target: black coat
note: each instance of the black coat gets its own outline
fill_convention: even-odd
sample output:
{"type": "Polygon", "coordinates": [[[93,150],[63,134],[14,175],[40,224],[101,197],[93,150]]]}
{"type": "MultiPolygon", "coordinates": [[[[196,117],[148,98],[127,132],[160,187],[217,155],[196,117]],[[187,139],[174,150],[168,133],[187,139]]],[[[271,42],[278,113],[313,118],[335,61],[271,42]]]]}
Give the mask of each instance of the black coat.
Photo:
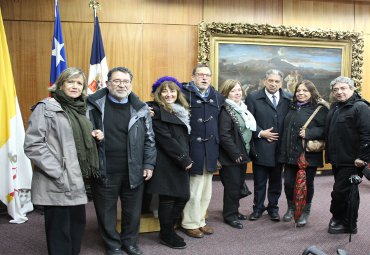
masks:
{"type": "MultiPolygon", "coordinates": [[[[317,104],[308,104],[297,107],[296,103],[292,103],[284,122],[284,127],[280,151],[279,162],[293,165],[297,165],[297,160],[303,151],[302,138],[298,135],[302,127],[318,106],[317,104]]],[[[306,129],[305,135],[307,140],[325,140],[325,121],[328,111],[327,106],[322,105],[322,106],[315,116],[311,121],[306,129]]],[[[323,152],[306,152],[305,155],[310,167],[319,167],[323,166],[323,152]]]]}
{"type": "Polygon", "coordinates": [[[369,103],[361,98],[356,92],[350,99],[343,103],[337,102],[332,104],[327,117],[325,130],[327,135],[326,152],[326,158],[327,162],[337,166],[354,166],[354,160],[358,158],[368,163],[370,159],[370,112],[369,103]]]}
{"type": "Polygon", "coordinates": [[[257,130],[253,134],[254,141],[257,157],[253,162],[256,164],[269,167],[276,167],[278,156],[278,151],[280,144],[283,129],[284,119],[288,111],[289,105],[291,101],[291,96],[282,90],[280,88],[280,97],[276,110],[265,92],[265,87],[248,95],[246,99],[246,102],[248,109],[253,115],[257,123],[257,130]],[[260,131],[271,128],[272,126],[273,128],[272,132],[279,132],[280,138],[278,141],[270,142],[263,138],[257,138],[260,131]]]}
{"type": "Polygon", "coordinates": [[[231,107],[226,103],[225,103],[221,110],[219,118],[220,145],[220,151],[219,160],[222,166],[237,165],[236,161],[240,156],[242,157],[241,164],[244,164],[251,161],[251,155],[255,154],[254,150],[253,139],[251,139],[250,146],[250,153],[247,153],[242,135],[240,131],[239,125],[234,117],[230,115],[230,110],[232,111],[231,107]],[[228,107],[230,109],[225,109],[228,107]]]}
{"type": "Polygon", "coordinates": [[[219,113],[224,100],[223,96],[212,87],[210,87],[210,91],[207,98],[202,98],[191,84],[194,84],[192,82],[183,86],[183,92],[189,102],[191,115],[190,122],[191,128],[192,128],[190,136],[190,156],[194,162],[193,167],[188,171],[192,174],[203,175],[204,163],[206,163],[208,173],[209,172],[213,172],[217,170],[217,162],[219,154],[219,138],[218,125],[219,113]]]}
{"type": "Polygon", "coordinates": [[[189,156],[189,141],[188,130],[186,126],[179,118],[165,110],[163,107],[159,107],[157,103],[151,102],[150,105],[153,109],[155,113],[153,120],[153,127],[157,149],[157,157],[156,166],[152,177],[147,184],[147,192],[177,197],[190,198],[189,173],[184,169],[193,162],[189,156]]]}

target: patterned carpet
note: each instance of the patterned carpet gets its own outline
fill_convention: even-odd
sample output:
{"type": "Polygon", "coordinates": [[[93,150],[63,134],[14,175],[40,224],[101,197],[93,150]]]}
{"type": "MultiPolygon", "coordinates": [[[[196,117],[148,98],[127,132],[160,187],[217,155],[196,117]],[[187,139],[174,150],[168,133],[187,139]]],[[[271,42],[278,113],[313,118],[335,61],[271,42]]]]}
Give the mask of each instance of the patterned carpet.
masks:
{"type": "MultiPolygon", "coordinates": [[[[358,226],[359,226],[358,234],[352,236],[352,242],[349,243],[349,235],[331,235],[327,233],[327,227],[331,215],[329,211],[330,197],[333,181],[333,176],[318,176],[315,180],[315,193],[311,216],[306,227],[302,228],[295,228],[294,223],[272,222],[266,214],[256,221],[245,221],[243,230],[234,229],[223,223],[221,214],[222,206],[223,188],[221,182],[216,180],[213,183],[213,195],[209,210],[208,224],[214,227],[215,234],[199,239],[193,239],[178,231],[185,239],[188,247],[183,250],[174,250],[158,243],[158,233],[139,234],[139,245],[146,255],[165,255],[169,254],[194,255],[282,255],[300,255],[307,247],[314,245],[326,253],[331,255],[336,254],[337,249],[344,249],[351,255],[370,255],[370,249],[370,208],[369,204],[370,198],[370,182],[366,180],[360,185],[361,201],[358,226]]],[[[0,255],[38,255],[47,254],[44,230],[43,216],[35,211],[29,215],[29,222],[19,225],[9,224],[7,215],[0,216],[0,231],[3,235],[0,239],[0,255]]],[[[99,235],[93,206],[90,202],[87,207],[87,226],[82,247],[81,255],[105,254],[105,250],[99,235]]],[[[252,195],[241,201],[241,213],[250,215],[252,206],[252,195]]],[[[285,195],[283,194],[280,200],[280,211],[281,217],[286,209],[285,195]]],[[[253,180],[248,180],[249,187],[253,190],[253,180]]]]}

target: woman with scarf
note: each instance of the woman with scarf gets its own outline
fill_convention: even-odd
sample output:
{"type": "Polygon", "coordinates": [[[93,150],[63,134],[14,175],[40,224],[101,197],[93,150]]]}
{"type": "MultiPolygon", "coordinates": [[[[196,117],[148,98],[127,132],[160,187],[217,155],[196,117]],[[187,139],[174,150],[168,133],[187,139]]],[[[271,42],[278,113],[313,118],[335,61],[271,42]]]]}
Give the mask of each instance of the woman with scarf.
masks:
{"type": "MultiPolygon", "coordinates": [[[[292,220],[294,213],[294,202],[293,204],[294,189],[297,172],[299,169],[297,161],[299,157],[304,151],[302,142],[304,139],[309,140],[324,140],[325,137],[324,130],[326,116],[328,112],[328,105],[321,97],[315,85],[310,80],[305,80],[296,86],[291,105],[284,121],[284,126],[280,150],[279,161],[284,164],[284,190],[286,195],[288,206],[287,211],[283,217],[284,222],[288,222],[292,220]],[[301,129],[320,104],[322,106],[308,125],[306,129],[301,129]]],[[[314,194],[314,178],[318,167],[323,167],[323,152],[305,152],[305,157],[308,163],[306,170],[306,179],[307,191],[306,204],[300,217],[297,223],[298,228],[306,225],[310,212],[312,199],[314,194]]]]}
{"type": "Polygon", "coordinates": [[[86,117],[86,107],[85,98],[82,93],[86,88],[87,83],[85,74],[79,69],[71,67],[63,71],[58,78],[54,86],[49,89],[53,98],[46,98],[33,106],[26,133],[24,148],[26,154],[34,164],[34,168],[31,191],[33,204],[44,206],[44,215],[48,254],[74,255],[79,254],[86,223],[85,206],[87,202],[84,179],[98,177],[98,157],[96,145],[96,141],[102,140],[104,136],[101,130],[92,130],[92,125],[86,117]]]}
{"type": "Polygon", "coordinates": [[[220,144],[220,153],[219,160],[222,166],[220,173],[220,177],[224,187],[223,210],[223,216],[225,223],[234,228],[241,229],[244,227],[239,220],[246,220],[247,217],[239,212],[239,201],[241,197],[241,190],[245,181],[246,175],[246,164],[251,161],[255,153],[252,138],[252,132],[256,130],[256,122],[253,116],[248,110],[242,99],[243,97],[243,91],[240,82],[235,80],[230,79],[225,81],[222,85],[220,93],[226,98],[225,102],[221,110],[219,120],[220,144]]]}
{"type": "Polygon", "coordinates": [[[152,93],[154,96],[154,102],[147,103],[154,110],[153,123],[153,127],[157,149],[157,155],[156,166],[152,178],[147,185],[147,193],[159,194],[159,202],[158,215],[160,223],[160,242],[165,245],[175,249],[180,249],[187,248],[183,238],[175,232],[174,227],[180,218],[186,203],[189,199],[190,193],[189,175],[187,171],[192,167],[192,161],[189,155],[189,138],[190,131],[189,106],[184,96],[181,91],[182,86],[174,77],[166,76],[157,80],[152,86],[152,93]]]}

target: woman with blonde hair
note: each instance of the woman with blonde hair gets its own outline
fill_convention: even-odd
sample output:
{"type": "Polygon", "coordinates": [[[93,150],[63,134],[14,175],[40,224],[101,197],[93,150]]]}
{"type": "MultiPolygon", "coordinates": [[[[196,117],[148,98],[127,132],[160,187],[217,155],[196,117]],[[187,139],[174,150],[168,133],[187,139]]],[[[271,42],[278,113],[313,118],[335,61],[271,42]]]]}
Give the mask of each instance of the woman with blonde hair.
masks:
{"type": "Polygon", "coordinates": [[[96,141],[105,138],[101,130],[92,130],[92,125],[86,117],[86,103],[83,93],[87,85],[85,74],[78,68],[71,67],[64,70],[57,79],[55,85],[50,89],[52,98],[46,98],[32,107],[32,113],[28,122],[24,146],[25,154],[30,158],[34,165],[34,169],[31,190],[33,204],[44,206],[45,225],[47,244],[49,254],[77,255],[80,251],[80,247],[86,223],[85,206],[87,200],[84,179],[97,177],[99,168],[96,141]]]}
{"type": "Polygon", "coordinates": [[[220,153],[219,160],[222,166],[220,173],[221,180],[224,186],[223,211],[224,222],[234,228],[241,229],[244,227],[239,220],[246,220],[247,217],[239,212],[239,201],[241,197],[241,190],[246,178],[246,165],[251,159],[255,153],[252,137],[252,132],[256,130],[256,122],[253,116],[248,110],[242,99],[243,97],[243,91],[240,82],[235,80],[230,79],[225,81],[222,85],[220,93],[226,98],[220,113],[219,121],[220,143],[220,153]]]}

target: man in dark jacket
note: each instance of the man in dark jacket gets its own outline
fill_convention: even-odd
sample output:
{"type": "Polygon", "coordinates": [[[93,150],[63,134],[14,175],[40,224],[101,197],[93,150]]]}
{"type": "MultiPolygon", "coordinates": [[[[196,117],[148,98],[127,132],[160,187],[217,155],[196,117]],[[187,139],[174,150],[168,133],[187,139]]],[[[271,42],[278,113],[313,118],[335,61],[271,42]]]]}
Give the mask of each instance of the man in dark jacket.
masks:
{"type": "Polygon", "coordinates": [[[272,221],[280,221],[280,217],[278,211],[278,200],[281,194],[282,186],[282,177],[281,179],[282,168],[281,164],[277,162],[279,144],[283,128],[284,119],[288,111],[291,96],[282,90],[283,73],[279,70],[271,69],[266,72],[264,83],[265,87],[248,95],[246,101],[249,110],[255,117],[257,124],[257,130],[253,132],[253,136],[257,157],[253,162],[254,194],[254,199],[253,212],[248,219],[252,220],[256,220],[261,217],[264,210],[267,210],[272,221]],[[266,194],[266,190],[267,180],[269,180],[268,191],[268,204],[267,209],[264,204],[266,194]]]}
{"type": "Polygon", "coordinates": [[[131,255],[139,255],[144,254],[138,248],[137,243],[142,203],[144,180],[150,180],[156,161],[156,152],[152,122],[148,108],[132,91],[132,74],[129,69],[122,67],[117,67],[110,70],[108,74],[107,88],[102,89],[87,98],[89,117],[95,128],[103,131],[105,136],[104,140],[98,144],[98,149],[100,161],[100,179],[94,180],[92,186],[94,203],[101,234],[107,248],[107,254],[117,255],[124,254],[122,250],[131,255]],[[121,201],[121,233],[116,232],[117,204],[118,197],[121,201]]]}
{"type": "MultiPolygon", "coordinates": [[[[333,80],[330,84],[336,102],[332,104],[326,120],[326,133],[327,137],[326,148],[326,158],[327,162],[332,164],[335,181],[331,195],[332,199],[330,209],[333,218],[330,220],[328,232],[332,234],[349,233],[349,228],[350,220],[347,214],[347,209],[349,196],[351,185],[349,178],[353,175],[357,175],[359,170],[370,160],[370,112],[369,103],[360,97],[355,91],[354,82],[349,78],[340,76],[333,80]]],[[[357,233],[357,223],[358,210],[352,212],[352,221],[353,233],[357,233]]]]}
{"type": "Polygon", "coordinates": [[[190,157],[194,162],[191,169],[189,170],[190,176],[190,198],[184,209],[183,214],[182,226],[186,234],[192,237],[200,238],[207,234],[212,234],[213,230],[210,226],[206,225],[205,219],[206,213],[212,194],[212,178],[213,174],[217,169],[217,162],[219,151],[218,115],[224,100],[222,96],[211,85],[211,71],[209,67],[205,65],[199,65],[193,69],[192,77],[192,81],[184,86],[184,93],[189,103],[191,115],[190,122],[191,129],[190,140],[190,157]]]}

